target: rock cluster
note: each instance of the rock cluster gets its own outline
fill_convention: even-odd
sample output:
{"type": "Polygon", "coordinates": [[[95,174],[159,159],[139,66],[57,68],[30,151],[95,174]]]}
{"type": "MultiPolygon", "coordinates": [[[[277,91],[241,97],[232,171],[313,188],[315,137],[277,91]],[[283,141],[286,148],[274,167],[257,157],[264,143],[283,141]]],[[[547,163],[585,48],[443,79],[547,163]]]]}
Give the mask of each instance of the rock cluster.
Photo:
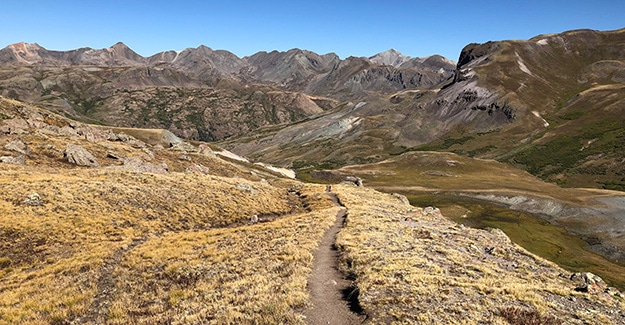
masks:
{"type": "Polygon", "coordinates": [[[21,155],[16,157],[10,156],[1,156],[0,158],[0,162],[10,164],[21,165],[25,165],[25,156],[23,155],[21,155]]]}
{"type": "Polygon", "coordinates": [[[12,140],[4,146],[5,149],[13,151],[19,153],[23,155],[27,155],[31,154],[31,152],[27,145],[21,140],[21,139],[17,138],[12,140]]]}
{"type": "Polygon", "coordinates": [[[609,296],[613,296],[621,298],[625,297],[619,290],[613,287],[609,287],[604,280],[600,277],[592,273],[588,272],[581,272],[577,273],[573,273],[570,277],[570,280],[574,281],[577,285],[574,291],[585,292],[598,295],[603,294],[608,294],[609,296]]]}

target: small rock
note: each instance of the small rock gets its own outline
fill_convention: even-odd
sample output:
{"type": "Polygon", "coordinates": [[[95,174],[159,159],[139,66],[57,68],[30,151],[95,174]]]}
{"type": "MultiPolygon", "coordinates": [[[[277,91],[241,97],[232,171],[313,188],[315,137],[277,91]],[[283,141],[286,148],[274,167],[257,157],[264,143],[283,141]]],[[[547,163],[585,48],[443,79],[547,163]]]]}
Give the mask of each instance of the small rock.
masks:
{"type": "Polygon", "coordinates": [[[250,219],[250,223],[253,224],[258,223],[258,217],[257,215],[253,215],[250,219]]]}
{"type": "Polygon", "coordinates": [[[248,192],[252,194],[256,194],[257,192],[252,186],[246,183],[240,183],[236,185],[236,188],[241,191],[248,192]]]}
{"type": "Polygon", "coordinates": [[[4,146],[5,149],[20,153],[20,154],[27,155],[31,154],[31,152],[27,146],[21,139],[17,138],[11,141],[4,146]]]}
{"type": "Polygon", "coordinates": [[[197,173],[207,175],[209,174],[209,168],[204,166],[200,164],[195,164],[186,168],[185,172],[190,173],[197,173]]]}
{"type": "Polygon", "coordinates": [[[362,179],[358,177],[352,176],[348,176],[344,179],[348,182],[350,182],[354,184],[355,186],[362,187],[363,185],[362,179]]]}
{"type": "Polygon", "coordinates": [[[147,154],[149,158],[146,158],[146,160],[150,161],[155,158],[154,153],[150,150],[147,148],[142,148],[143,149],[141,150],[147,154]]]}
{"type": "Polygon", "coordinates": [[[570,280],[577,282],[577,286],[574,291],[587,292],[593,294],[598,294],[604,292],[608,288],[607,285],[600,277],[589,272],[581,272],[579,273],[575,273],[571,275],[570,280]]]}
{"type": "Polygon", "coordinates": [[[80,166],[98,167],[100,166],[95,157],[91,153],[81,146],[72,144],[68,144],[64,152],[64,156],[70,164],[71,163],[80,166]]]}
{"type": "Polygon", "coordinates": [[[184,142],[177,142],[175,143],[171,143],[170,146],[171,149],[176,151],[187,152],[197,152],[198,150],[196,147],[191,144],[184,142]]]}
{"type": "MultiPolygon", "coordinates": [[[[125,132],[121,132],[117,134],[117,140],[128,144],[135,148],[143,148],[147,146],[144,142],[124,133],[125,132]]],[[[111,138],[110,136],[109,139],[111,138]]]]}
{"type": "Polygon", "coordinates": [[[107,154],[107,158],[118,159],[123,159],[124,157],[124,155],[111,151],[108,151],[107,154]]]}
{"type": "Polygon", "coordinates": [[[69,126],[65,126],[58,129],[58,134],[63,136],[67,136],[73,138],[78,138],[79,136],[78,132],[73,128],[69,126]]]}
{"type": "Polygon", "coordinates": [[[178,156],[178,158],[179,160],[192,161],[191,157],[189,157],[189,156],[185,154],[182,154],[178,156]]]}
{"type": "Polygon", "coordinates": [[[496,253],[497,247],[495,246],[491,247],[486,247],[485,246],[484,251],[489,254],[494,255],[495,251],[496,253]]]}
{"type": "Polygon", "coordinates": [[[430,206],[423,208],[423,214],[425,215],[429,215],[434,213],[439,209],[430,206]]]}
{"type": "Polygon", "coordinates": [[[407,197],[403,195],[396,193],[392,193],[392,196],[396,198],[406,205],[410,205],[410,203],[407,197]]]}
{"type": "Polygon", "coordinates": [[[4,156],[0,157],[0,162],[10,164],[21,165],[25,165],[25,162],[26,160],[24,155],[23,155],[16,157],[8,156],[4,156]]]}
{"type": "Polygon", "coordinates": [[[41,206],[45,204],[38,193],[33,193],[29,195],[22,201],[23,206],[24,205],[33,206],[41,206]]]}
{"type": "Polygon", "coordinates": [[[605,293],[610,294],[608,295],[613,296],[621,298],[625,298],[625,295],[622,293],[617,289],[613,287],[608,287],[607,289],[606,287],[605,293]]]}
{"type": "Polygon", "coordinates": [[[78,134],[83,136],[86,141],[94,143],[103,141],[108,140],[110,131],[106,131],[87,126],[82,126],[77,129],[78,134]]]}
{"type": "Polygon", "coordinates": [[[207,155],[209,155],[214,156],[215,154],[213,150],[206,144],[200,144],[198,148],[200,154],[207,155]]]}
{"type": "Polygon", "coordinates": [[[120,132],[115,136],[117,141],[125,142],[129,142],[137,139],[123,132],[120,132]]]}

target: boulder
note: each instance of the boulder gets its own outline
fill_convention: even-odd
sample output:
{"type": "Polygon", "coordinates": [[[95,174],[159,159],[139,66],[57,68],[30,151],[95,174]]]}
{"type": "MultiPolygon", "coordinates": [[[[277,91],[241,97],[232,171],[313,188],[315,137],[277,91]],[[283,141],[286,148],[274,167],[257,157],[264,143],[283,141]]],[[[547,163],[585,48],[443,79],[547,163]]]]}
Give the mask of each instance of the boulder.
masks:
{"type": "Polygon", "coordinates": [[[97,160],[91,153],[81,146],[72,144],[68,144],[63,154],[69,163],[74,164],[79,166],[98,167],[100,166],[97,160]]]}
{"type": "Polygon", "coordinates": [[[5,134],[19,134],[26,133],[29,127],[27,121],[23,119],[19,118],[14,118],[12,119],[8,119],[3,121],[1,128],[0,126],[0,131],[5,134]]]}
{"type": "Polygon", "coordinates": [[[17,138],[12,140],[4,146],[5,149],[19,153],[23,155],[27,155],[32,154],[30,150],[27,146],[21,139],[17,138]]]}
{"type": "Polygon", "coordinates": [[[0,162],[10,164],[21,165],[25,165],[25,162],[26,160],[24,155],[21,155],[17,157],[8,156],[4,156],[0,157],[0,162]]]}
{"type": "Polygon", "coordinates": [[[34,206],[41,206],[45,204],[38,193],[33,193],[26,196],[26,197],[22,202],[23,205],[34,206]]]}
{"type": "Polygon", "coordinates": [[[577,283],[577,288],[576,286],[575,291],[583,292],[587,292],[592,294],[596,294],[603,293],[608,287],[607,285],[600,277],[589,272],[579,272],[571,275],[570,279],[577,283]]]}

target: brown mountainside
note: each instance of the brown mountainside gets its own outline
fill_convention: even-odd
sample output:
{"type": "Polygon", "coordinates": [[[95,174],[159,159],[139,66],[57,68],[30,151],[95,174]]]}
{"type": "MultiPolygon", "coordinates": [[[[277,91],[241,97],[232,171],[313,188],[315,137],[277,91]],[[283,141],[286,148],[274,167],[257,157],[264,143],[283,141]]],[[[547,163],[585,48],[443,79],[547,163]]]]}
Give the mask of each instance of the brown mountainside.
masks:
{"type": "MultiPolygon", "coordinates": [[[[358,64],[343,62],[338,66],[339,75],[352,77],[336,82],[354,92],[366,90],[368,86],[394,92],[378,98],[368,97],[346,104],[345,109],[316,120],[273,131],[265,130],[250,138],[230,139],[226,145],[239,153],[288,165],[296,161],[296,166],[308,166],[325,161],[328,167],[376,160],[405,151],[420,150],[452,151],[463,155],[492,158],[511,163],[545,179],[569,186],[586,186],[625,189],[623,164],[625,136],[625,126],[620,119],[612,118],[623,114],[624,102],[625,30],[606,31],[579,30],[556,35],[538,36],[528,41],[504,41],[468,45],[462,52],[453,77],[444,87],[430,89],[392,86],[411,83],[405,68],[397,75],[390,65],[365,68],[371,62],[353,57],[358,64]],[[329,125],[343,118],[357,118],[359,122],[336,122],[350,124],[338,140],[333,135],[335,131],[322,132],[320,124],[329,125]],[[373,73],[385,75],[395,82],[379,84],[368,76],[373,73]],[[294,140],[297,145],[276,152],[261,143],[269,143],[279,148],[294,140]],[[301,141],[285,135],[292,132],[309,136],[301,141]]],[[[428,74],[420,72],[419,77],[423,81],[428,74]]]]}
{"type": "Polygon", "coordinates": [[[219,140],[232,136],[245,134],[261,126],[297,122],[337,106],[340,101],[353,98],[375,97],[382,93],[404,89],[433,87],[451,77],[451,63],[443,60],[431,66],[423,65],[406,69],[378,65],[365,58],[349,58],[341,61],[335,54],[319,55],[313,52],[296,49],[285,52],[260,52],[250,57],[240,58],[228,51],[211,49],[205,46],[189,48],[179,52],[171,51],[159,53],[147,58],[142,57],[120,42],[109,48],[97,50],[86,48],[70,51],[49,51],[36,44],[17,43],[0,50],[0,94],[13,98],[32,102],[79,120],[121,126],[166,128],[180,136],[192,139],[219,140]],[[441,62],[448,65],[440,69],[441,62]]]}

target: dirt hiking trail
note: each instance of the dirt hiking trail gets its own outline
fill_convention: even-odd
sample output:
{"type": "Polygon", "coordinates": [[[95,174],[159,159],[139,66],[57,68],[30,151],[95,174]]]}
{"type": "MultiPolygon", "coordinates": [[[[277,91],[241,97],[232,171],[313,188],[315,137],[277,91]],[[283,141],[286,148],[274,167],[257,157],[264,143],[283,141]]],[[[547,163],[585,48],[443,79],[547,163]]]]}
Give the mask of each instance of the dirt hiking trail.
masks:
{"type": "MultiPolygon", "coordinates": [[[[351,281],[347,280],[337,268],[339,254],[335,246],[335,239],[347,215],[347,209],[343,207],[337,214],[335,223],[324,235],[317,250],[314,254],[312,274],[308,280],[308,285],[312,306],[304,311],[306,318],[306,323],[311,325],[344,324],[362,324],[365,319],[357,300],[357,293],[354,292],[351,281]]],[[[330,193],[331,187],[327,186],[327,193],[337,206],[342,206],[335,193],[330,193]]]]}

